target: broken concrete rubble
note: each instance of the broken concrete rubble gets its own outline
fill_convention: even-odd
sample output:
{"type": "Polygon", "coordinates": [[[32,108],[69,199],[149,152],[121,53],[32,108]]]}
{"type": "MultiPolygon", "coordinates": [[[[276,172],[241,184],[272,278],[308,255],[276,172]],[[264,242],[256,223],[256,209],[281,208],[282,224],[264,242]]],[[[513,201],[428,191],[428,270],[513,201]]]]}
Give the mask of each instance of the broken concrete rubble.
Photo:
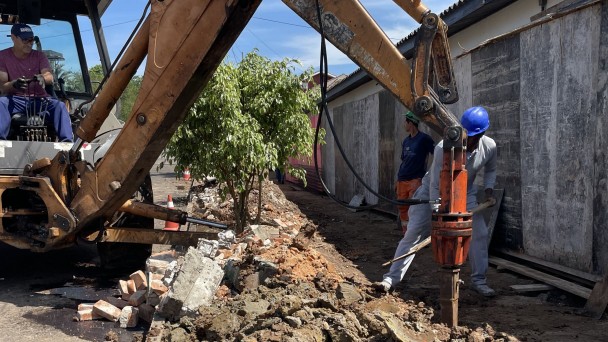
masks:
{"type": "Polygon", "coordinates": [[[201,251],[204,256],[210,258],[214,258],[217,253],[219,246],[219,242],[215,240],[199,239],[199,240],[198,244],[196,248],[200,251],[201,251]]]}
{"type": "Polygon", "coordinates": [[[103,300],[98,300],[93,307],[92,312],[111,321],[117,321],[121,313],[121,310],[107,302],[103,300]]]}
{"type": "Polygon", "coordinates": [[[146,274],[151,273],[153,274],[164,275],[170,263],[176,261],[177,257],[177,252],[174,250],[168,250],[160,253],[156,253],[149,257],[146,261],[146,269],[145,267],[146,274]]]}
{"type": "MultiPolygon", "coordinates": [[[[430,308],[389,295],[380,296],[364,286],[343,275],[325,256],[317,250],[316,225],[306,219],[292,203],[286,200],[277,188],[265,183],[264,201],[275,201],[265,206],[260,216],[267,224],[251,226],[228,247],[218,250],[214,260],[224,268],[224,278],[211,303],[207,306],[200,307],[193,320],[183,318],[178,322],[154,325],[154,335],[159,341],[176,339],[189,341],[212,340],[269,341],[380,341],[384,340],[431,341],[468,341],[472,331],[453,331],[442,325],[432,323],[431,319],[436,313],[430,308]]],[[[222,209],[215,214],[226,219],[230,205],[205,204],[222,209]]],[[[484,329],[490,339],[495,334],[484,329]]]]}
{"type": "Polygon", "coordinates": [[[211,301],[223,277],[224,272],[214,260],[204,256],[200,250],[190,247],[184,257],[183,264],[170,284],[169,290],[161,300],[158,310],[159,314],[164,317],[173,320],[187,314],[193,313],[202,305],[208,305],[211,301]]]}
{"type": "Polygon", "coordinates": [[[131,306],[125,306],[121,311],[121,313],[119,317],[119,324],[121,328],[129,328],[134,327],[137,325],[138,321],[138,313],[139,309],[135,307],[131,306]]]}

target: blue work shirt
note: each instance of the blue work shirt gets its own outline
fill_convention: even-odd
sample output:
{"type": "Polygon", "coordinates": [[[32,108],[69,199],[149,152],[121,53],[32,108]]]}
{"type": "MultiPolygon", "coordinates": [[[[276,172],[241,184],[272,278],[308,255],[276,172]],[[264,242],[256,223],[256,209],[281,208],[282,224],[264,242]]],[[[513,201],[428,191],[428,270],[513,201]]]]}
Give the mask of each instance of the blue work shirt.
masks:
{"type": "Polygon", "coordinates": [[[406,181],[423,177],[426,172],[426,158],[428,154],[433,154],[434,148],[434,142],[430,136],[422,132],[418,132],[414,137],[409,136],[405,138],[402,144],[401,163],[398,175],[398,181],[406,181]]]}

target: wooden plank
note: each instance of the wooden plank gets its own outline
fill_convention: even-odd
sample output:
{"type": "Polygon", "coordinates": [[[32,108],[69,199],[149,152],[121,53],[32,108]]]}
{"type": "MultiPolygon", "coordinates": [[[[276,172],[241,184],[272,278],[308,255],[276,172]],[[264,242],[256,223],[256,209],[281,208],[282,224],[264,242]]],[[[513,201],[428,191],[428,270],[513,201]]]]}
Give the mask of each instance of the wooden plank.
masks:
{"type": "Polygon", "coordinates": [[[603,280],[597,283],[594,287],[585,305],[584,310],[592,317],[599,319],[601,318],[608,304],[608,275],[603,280]]]}
{"type": "Polygon", "coordinates": [[[519,293],[535,292],[542,291],[548,291],[554,289],[554,287],[550,285],[544,284],[527,284],[523,285],[511,285],[510,288],[516,292],[519,293]]]}
{"type": "MultiPolygon", "coordinates": [[[[488,240],[487,238],[488,248],[489,248],[492,238],[494,229],[504,194],[504,189],[494,189],[493,194],[496,199],[496,204],[492,207],[483,210],[482,213],[486,222],[488,230],[488,240]]],[[[482,189],[477,192],[477,199],[480,204],[485,200],[485,190],[482,189]]]]}
{"type": "Polygon", "coordinates": [[[504,189],[494,189],[494,195],[497,201],[497,203],[491,208],[491,212],[490,217],[487,223],[488,233],[487,243],[489,248],[492,238],[494,229],[502,201],[504,192],[504,189]]]}
{"type": "Polygon", "coordinates": [[[500,249],[499,252],[509,256],[515,257],[538,265],[545,267],[580,278],[586,280],[592,285],[595,283],[602,281],[602,277],[598,275],[591,274],[567,267],[562,265],[547,261],[543,260],[539,258],[516,252],[504,249],[500,249]]]}
{"type": "Polygon", "coordinates": [[[523,266],[507,260],[496,257],[490,257],[488,261],[492,264],[502,266],[514,272],[545,283],[551,285],[555,286],[555,287],[583,298],[588,299],[591,294],[591,289],[575,284],[563,279],[523,266]]]}

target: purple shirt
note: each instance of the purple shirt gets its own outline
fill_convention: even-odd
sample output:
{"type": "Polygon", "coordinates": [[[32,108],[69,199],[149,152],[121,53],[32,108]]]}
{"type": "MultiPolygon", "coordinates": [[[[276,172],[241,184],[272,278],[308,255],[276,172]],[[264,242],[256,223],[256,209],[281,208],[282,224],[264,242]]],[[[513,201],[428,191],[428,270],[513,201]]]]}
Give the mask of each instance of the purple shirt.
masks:
{"type": "MultiPolygon", "coordinates": [[[[9,81],[22,77],[26,79],[32,79],[35,74],[40,74],[43,69],[50,69],[50,63],[42,51],[32,50],[31,53],[24,59],[18,59],[13,52],[11,47],[0,51],[0,71],[8,73],[8,77],[9,81]]],[[[31,82],[28,87],[27,91],[17,89],[14,95],[31,95],[43,97],[49,96],[41,86],[36,82],[31,82]]]]}

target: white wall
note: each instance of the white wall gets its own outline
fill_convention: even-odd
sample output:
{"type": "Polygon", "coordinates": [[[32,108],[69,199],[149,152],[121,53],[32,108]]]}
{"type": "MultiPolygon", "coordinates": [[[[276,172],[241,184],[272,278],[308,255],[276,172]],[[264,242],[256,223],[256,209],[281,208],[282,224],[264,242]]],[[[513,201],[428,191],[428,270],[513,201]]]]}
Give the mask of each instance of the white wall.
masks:
{"type": "MultiPolygon", "coordinates": [[[[498,36],[530,23],[530,17],[539,13],[541,9],[537,0],[520,0],[504,8],[498,12],[465,29],[450,37],[449,41],[452,57],[454,58],[466,51],[475,47],[485,40],[498,36]]],[[[383,89],[373,80],[344,95],[331,101],[328,105],[330,110],[345,103],[362,99],[383,89]]],[[[563,1],[561,0],[548,0],[545,8],[549,8],[563,1]]]]}
{"type": "MultiPolygon", "coordinates": [[[[539,13],[541,9],[537,0],[520,0],[508,6],[496,13],[457,33],[449,38],[451,53],[453,58],[469,50],[474,48],[484,41],[509,32],[515,29],[530,23],[530,17],[539,13]]],[[[561,0],[548,0],[546,8],[549,8],[561,2],[561,0]]]]}

